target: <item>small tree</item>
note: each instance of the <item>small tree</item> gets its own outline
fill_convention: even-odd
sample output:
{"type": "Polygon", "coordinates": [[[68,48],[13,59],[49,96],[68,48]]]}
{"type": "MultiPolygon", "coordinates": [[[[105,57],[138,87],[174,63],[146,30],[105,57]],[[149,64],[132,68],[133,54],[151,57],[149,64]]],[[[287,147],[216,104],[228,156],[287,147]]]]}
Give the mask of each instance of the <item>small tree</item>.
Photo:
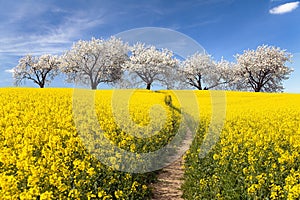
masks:
{"type": "Polygon", "coordinates": [[[209,82],[210,82],[213,77],[213,74],[215,70],[216,66],[210,55],[206,54],[195,53],[184,61],[183,60],[182,65],[183,81],[187,84],[200,90],[206,89],[207,88],[203,85],[205,84],[209,82]]]}
{"type": "Polygon", "coordinates": [[[199,90],[218,88],[224,88],[225,84],[228,84],[233,81],[234,77],[232,74],[233,70],[232,63],[227,62],[223,59],[217,63],[211,58],[211,55],[199,53],[195,53],[184,61],[183,61],[181,70],[182,76],[182,80],[186,84],[196,88],[199,90]]]}
{"type": "Polygon", "coordinates": [[[96,89],[100,83],[113,83],[120,79],[122,75],[122,69],[121,65],[128,59],[128,46],[119,39],[114,38],[116,37],[112,37],[107,40],[93,38],[89,41],[83,41],[81,40],[74,44],[73,47],[62,56],[62,62],[61,69],[67,76],[67,81],[70,82],[81,83],[86,85],[90,85],[92,89],[96,89]]]}
{"type": "Polygon", "coordinates": [[[14,85],[21,85],[26,79],[30,80],[39,85],[40,88],[44,88],[44,87],[46,83],[50,83],[58,73],[58,70],[60,62],[58,56],[54,56],[46,54],[39,57],[34,57],[30,55],[27,55],[19,60],[19,64],[13,69],[13,77],[15,81],[14,85]]]}
{"type": "Polygon", "coordinates": [[[281,49],[277,47],[262,45],[263,46],[258,46],[256,50],[247,50],[241,55],[237,54],[236,57],[240,70],[239,74],[240,76],[240,85],[247,89],[252,89],[256,92],[264,91],[271,92],[276,92],[281,91],[284,89],[282,84],[283,80],[288,80],[290,73],[294,70],[284,65],[286,62],[291,60],[292,55],[281,49]]]}
{"type": "Polygon", "coordinates": [[[126,61],[124,65],[124,69],[128,71],[130,79],[134,82],[134,86],[141,83],[146,83],[146,89],[150,90],[152,84],[157,81],[164,86],[171,75],[172,76],[174,72],[174,68],[176,68],[178,64],[177,60],[173,57],[173,53],[166,49],[159,50],[154,46],[145,46],[145,44],[137,43],[131,49],[131,55],[128,61],[126,61]]]}

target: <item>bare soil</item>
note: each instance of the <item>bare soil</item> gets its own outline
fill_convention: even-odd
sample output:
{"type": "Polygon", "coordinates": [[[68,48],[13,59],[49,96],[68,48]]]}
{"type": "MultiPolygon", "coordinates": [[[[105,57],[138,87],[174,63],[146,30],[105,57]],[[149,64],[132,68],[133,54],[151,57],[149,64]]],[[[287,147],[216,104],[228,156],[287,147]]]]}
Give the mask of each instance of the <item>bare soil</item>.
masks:
{"type": "Polygon", "coordinates": [[[183,160],[184,159],[180,158],[170,165],[162,169],[158,176],[158,181],[152,185],[153,193],[153,195],[152,200],[183,200],[183,198],[181,198],[182,194],[182,192],[180,188],[183,182],[183,176],[184,172],[183,167],[183,160]]]}
{"type": "MultiPolygon", "coordinates": [[[[183,200],[182,196],[183,192],[181,190],[181,186],[183,182],[184,170],[184,160],[181,155],[176,161],[172,163],[168,166],[162,169],[159,173],[157,182],[156,182],[151,185],[153,194],[152,200],[183,200]]],[[[180,148],[181,150],[184,149],[189,149],[189,145],[192,138],[191,134],[188,130],[185,140],[184,139],[183,144],[180,148]]]]}

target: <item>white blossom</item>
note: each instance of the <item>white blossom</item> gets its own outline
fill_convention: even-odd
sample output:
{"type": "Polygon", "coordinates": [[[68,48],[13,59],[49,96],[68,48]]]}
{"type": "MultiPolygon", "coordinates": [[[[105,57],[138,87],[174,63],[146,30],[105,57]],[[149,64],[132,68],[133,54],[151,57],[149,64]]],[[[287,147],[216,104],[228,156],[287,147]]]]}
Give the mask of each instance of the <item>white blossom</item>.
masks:
{"type": "Polygon", "coordinates": [[[58,56],[54,56],[47,54],[43,55],[39,56],[41,57],[34,57],[30,55],[27,55],[19,60],[19,64],[14,68],[13,69],[13,77],[15,80],[15,85],[19,85],[24,81],[27,79],[30,80],[39,85],[40,88],[44,88],[45,84],[47,83],[47,84],[51,82],[58,73],[59,66],[60,62],[58,56]]]}
{"type": "Polygon", "coordinates": [[[241,55],[237,54],[236,57],[240,70],[239,74],[240,78],[240,86],[247,90],[252,89],[256,92],[264,91],[271,92],[276,92],[281,91],[284,89],[282,84],[283,80],[288,80],[290,73],[294,70],[284,65],[286,62],[291,61],[292,55],[284,50],[273,46],[263,45],[254,50],[247,50],[241,55]]]}
{"type": "Polygon", "coordinates": [[[233,71],[234,71],[233,64],[228,62],[223,59],[217,63],[212,59],[211,55],[203,53],[195,53],[182,62],[182,66],[180,70],[182,75],[181,80],[184,84],[197,88],[198,90],[215,89],[224,89],[226,84],[228,84],[234,80],[233,71]]]}
{"type": "Polygon", "coordinates": [[[114,37],[112,37],[108,40],[98,39],[93,38],[89,41],[85,41],[81,40],[74,44],[71,50],[67,51],[62,57],[63,62],[61,66],[61,70],[67,75],[67,81],[70,82],[81,83],[86,85],[90,85],[92,89],[96,89],[100,83],[113,83],[117,81],[121,78],[122,72],[122,65],[128,57],[128,48],[127,44],[124,44],[121,40],[114,37]]]}
{"type": "Polygon", "coordinates": [[[157,82],[168,87],[172,87],[169,84],[170,77],[175,74],[175,69],[178,65],[178,61],[173,57],[173,53],[166,49],[159,50],[154,46],[147,46],[141,43],[136,43],[131,49],[131,54],[128,61],[126,61],[124,65],[124,69],[128,71],[129,78],[133,85],[138,85],[142,83],[146,84],[146,88],[150,89],[153,83],[157,82]]]}

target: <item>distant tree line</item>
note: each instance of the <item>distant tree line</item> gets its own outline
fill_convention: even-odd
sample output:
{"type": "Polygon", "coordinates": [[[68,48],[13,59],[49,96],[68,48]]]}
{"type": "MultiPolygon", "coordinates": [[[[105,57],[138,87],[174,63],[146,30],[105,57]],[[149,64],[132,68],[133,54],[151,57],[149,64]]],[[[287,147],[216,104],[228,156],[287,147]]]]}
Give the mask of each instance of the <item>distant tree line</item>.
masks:
{"type": "Polygon", "coordinates": [[[72,48],[68,50],[62,55],[43,55],[36,57],[29,55],[25,56],[19,60],[19,64],[13,69],[13,76],[15,81],[15,85],[20,85],[26,80],[30,80],[43,88],[52,81],[54,77],[61,73],[66,74],[66,82],[88,85],[93,89],[97,89],[100,83],[104,83],[121,88],[131,88],[143,86],[150,90],[153,84],[158,84],[169,89],[183,89],[194,88],[200,90],[214,89],[231,90],[278,92],[283,90],[283,81],[288,79],[293,70],[285,65],[287,62],[291,62],[291,54],[277,47],[265,45],[258,46],[256,50],[246,50],[240,55],[235,55],[236,62],[228,62],[222,58],[220,61],[214,61],[211,55],[204,53],[196,53],[181,61],[174,56],[173,52],[167,49],[158,49],[154,46],[140,43],[130,46],[121,40],[111,36],[108,40],[92,38],[89,42],[81,40],[73,44],[72,48]]]}

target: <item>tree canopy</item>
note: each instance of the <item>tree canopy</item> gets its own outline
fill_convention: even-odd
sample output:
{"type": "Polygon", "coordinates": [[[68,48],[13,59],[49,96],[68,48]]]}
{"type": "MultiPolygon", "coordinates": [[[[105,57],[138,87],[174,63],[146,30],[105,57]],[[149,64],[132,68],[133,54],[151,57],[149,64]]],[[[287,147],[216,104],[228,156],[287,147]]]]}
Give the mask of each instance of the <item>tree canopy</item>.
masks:
{"type": "Polygon", "coordinates": [[[147,45],[143,43],[137,43],[131,46],[121,40],[111,36],[108,40],[92,38],[91,40],[80,40],[61,56],[43,55],[34,57],[30,55],[26,55],[19,60],[19,64],[13,69],[13,76],[16,86],[29,79],[43,88],[47,82],[49,84],[60,71],[66,75],[66,81],[90,86],[92,89],[96,89],[100,83],[110,84],[121,87],[140,87],[141,85],[150,90],[155,83],[168,89],[176,88],[180,89],[195,88],[199,90],[211,89],[234,90],[242,90],[260,92],[276,92],[283,91],[283,81],[288,79],[293,69],[286,66],[286,62],[291,62],[292,54],[278,47],[265,45],[258,46],[256,50],[246,50],[241,54],[235,54],[236,62],[230,62],[222,58],[220,61],[215,61],[212,56],[206,53],[196,53],[182,60],[177,59],[171,50],[165,49],[159,49],[152,45],[147,45]]]}
{"type": "Polygon", "coordinates": [[[44,88],[45,84],[50,83],[58,73],[59,65],[60,65],[60,61],[58,56],[54,56],[47,54],[38,57],[34,57],[31,55],[27,55],[23,57],[19,60],[19,64],[14,68],[13,69],[13,77],[15,81],[15,85],[19,85],[21,84],[26,80],[31,80],[41,88],[44,88]]]}
{"type": "Polygon", "coordinates": [[[122,40],[112,37],[107,40],[93,38],[89,41],[85,41],[81,40],[74,44],[70,50],[65,53],[62,57],[62,62],[61,69],[67,76],[67,81],[70,82],[80,83],[86,85],[90,85],[91,89],[96,89],[100,83],[113,83],[119,80],[122,75],[122,65],[127,59],[128,46],[121,41],[122,40]]]}
{"type": "Polygon", "coordinates": [[[129,58],[124,65],[124,69],[129,72],[129,77],[136,82],[138,82],[146,84],[146,89],[150,89],[152,84],[155,82],[166,83],[165,81],[170,77],[168,76],[173,76],[172,72],[174,72],[174,68],[176,68],[178,64],[177,59],[173,58],[173,54],[170,50],[164,49],[159,50],[154,45],[147,46],[141,43],[136,43],[131,49],[131,54],[129,58]]]}
{"type": "Polygon", "coordinates": [[[289,76],[293,70],[285,65],[286,62],[291,61],[292,55],[284,50],[274,46],[262,45],[263,46],[258,46],[256,50],[245,50],[242,55],[237,54],[236,57],[239,68],[240,82],[241,86],[247,89],[252,89],[256,92],[264,91],[269,92],[277,92],[283,90],[283,80],[289,79],[289,76]]]}

